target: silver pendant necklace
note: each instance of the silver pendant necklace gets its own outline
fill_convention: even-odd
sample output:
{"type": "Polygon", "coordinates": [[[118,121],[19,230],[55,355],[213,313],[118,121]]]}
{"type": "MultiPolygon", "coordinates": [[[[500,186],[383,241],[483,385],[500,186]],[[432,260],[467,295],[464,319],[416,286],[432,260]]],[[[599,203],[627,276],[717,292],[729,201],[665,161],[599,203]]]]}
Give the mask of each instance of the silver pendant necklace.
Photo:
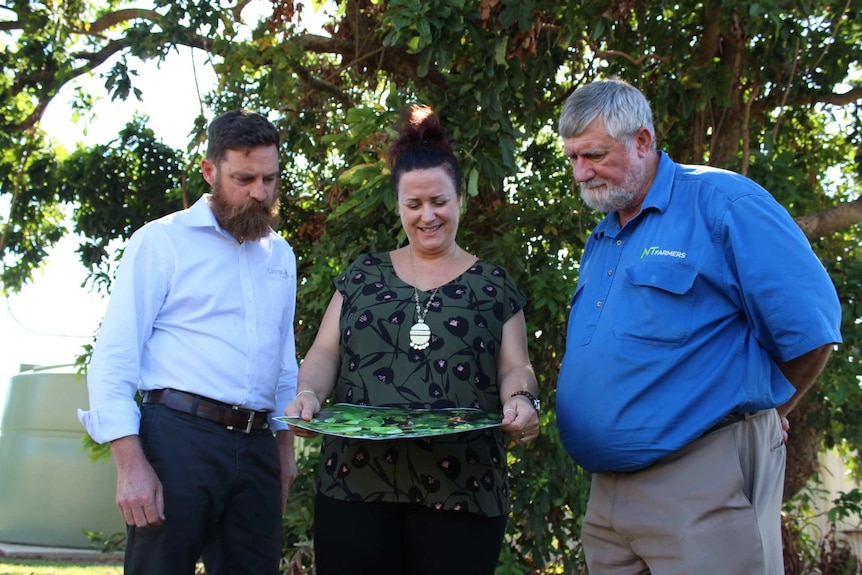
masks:
{"type": "MultiPolygon", "coordinates": [[[[423,350],[429,347],[432,334],[431,330],[425,321],[431,305],[438,291],[439,287],[435,287],[423,309],[420,303],[418,291],[414,284],[414,297],[416,313],[416,321],[411,328],[409,334],[411,348],[417,350],[423,350]]],[[[411,245],[409,248],[410,264],[413,283],[415,284],[416,278],[411,245]]],[[[447,265],[450,266],[457,252],[457,245],[447,265]]]]}
{"type": "Polygon", "coordinates": [[[424,321],[427,315],[432,302],[439,288],[434,289],[423,310],[420,304],[419,299],[418,290],[414,286],[414,294],[416,314],[417,319],[411,328],[409,333],[410,339],[410,347],[416,350],[423,350],[429,347],[432,333],[430,328],[424,321]]]}

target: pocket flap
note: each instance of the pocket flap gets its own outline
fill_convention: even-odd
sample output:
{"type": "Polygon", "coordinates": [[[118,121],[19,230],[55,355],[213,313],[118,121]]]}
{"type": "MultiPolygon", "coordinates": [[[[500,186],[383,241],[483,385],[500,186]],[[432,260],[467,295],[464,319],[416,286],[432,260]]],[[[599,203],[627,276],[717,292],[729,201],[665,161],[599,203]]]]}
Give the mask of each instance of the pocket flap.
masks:
{"type": "Polygon", "coordinates": [[[643,262],[635,266],[626,269],[627,277],[631,283],[638,286],[653,287],[671,293],[680,295],[686,293],[691,289],[698,274],[698,269],[690,265],[674,261],[675,262],[643,262]]]}

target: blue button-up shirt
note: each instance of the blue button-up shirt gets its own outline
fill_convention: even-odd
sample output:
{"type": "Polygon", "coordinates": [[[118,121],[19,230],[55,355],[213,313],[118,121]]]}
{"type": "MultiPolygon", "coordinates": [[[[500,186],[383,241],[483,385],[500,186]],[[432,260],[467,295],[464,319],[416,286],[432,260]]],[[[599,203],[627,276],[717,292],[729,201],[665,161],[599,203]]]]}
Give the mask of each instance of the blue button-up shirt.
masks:
{"type": "Polygon", "coordinates": [[[615,213],[607,215],[587,241],[570,313],[566,349],[557,386],[557,413],[562,440],[576,462],[590,471],[630,471],[642,468],[692,442],[726,414],[775,407],[787,401],[795,391],[777,365],[823,345],[840,341],[840,307],[833,284],[798,226],[769,193],[749,179],[735,173],[706,167],[678,165],[661,153],[656,176],[639,214],[621,230],[615,213]]]}
{"type": "MultiPolygon", "coordinates": [[[[90,410],[79,412],[79,418],[95,441],[103,442],[138,433],[140,413],[134,399],[136,391],[171,387],[253,410],[272,411],[274,416],[280,415],[295,393],[297,370],[293,325],[296,293],[296,265],[294,253],[286,241],[274,232],[259,240],[240,243],[219,226],[204,196],[190,208],[151,222],[133,234],[123,256],[87,374],[90,410]]],[[[271,420],[272,429],[285,429],[285,424],[271,420]]]]}

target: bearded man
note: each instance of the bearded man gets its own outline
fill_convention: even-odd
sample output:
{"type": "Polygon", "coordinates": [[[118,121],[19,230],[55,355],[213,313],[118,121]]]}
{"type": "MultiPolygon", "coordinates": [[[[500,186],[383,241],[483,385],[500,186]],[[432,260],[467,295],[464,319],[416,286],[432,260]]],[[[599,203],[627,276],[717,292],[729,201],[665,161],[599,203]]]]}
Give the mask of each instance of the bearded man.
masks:
{"type": "Polygon", "coordinates": [[[841,306],[830,278],[792,217],[764,188],[740,174],[707,166],[680,165],[657,148],[651,108],[643,94],[628,83],[614,79],[585,84],[568,97],[560,116],[559,134],[585,204],[607,214],[587,239],[571,304],[565,352],[557,385],[556,407],[561,438],[573,460],[592,474],[590,495],[580,537],[590,575],[696,574],[779,575],[784,573],[780,526],[785,457],[786,414],[814,384],[836,343],[840,342],[841,306]]]}
{"type": "Polygon", "coordinates": [[[293,325],[296,291],[296,262],[291,246],[274,231],[278,215],[279,133],[263,115],[235,109],[216,118],[209,126],[207,154],[201,163],[202,176],[212,189],[190,208],[148,223],[133,234],[123,256],[90,363],[88,378],[90,411],[80,411],[78,416],[95,442],[109,442],[118,475],[116,501],[127,526],[125,574],[192,575],[201,557],[209,574],[279,574],[282,537],[282,515],[288,489],[297,473],[291,432],[271,415],[282,413],[295,394],[297,369],[293,325]]]}

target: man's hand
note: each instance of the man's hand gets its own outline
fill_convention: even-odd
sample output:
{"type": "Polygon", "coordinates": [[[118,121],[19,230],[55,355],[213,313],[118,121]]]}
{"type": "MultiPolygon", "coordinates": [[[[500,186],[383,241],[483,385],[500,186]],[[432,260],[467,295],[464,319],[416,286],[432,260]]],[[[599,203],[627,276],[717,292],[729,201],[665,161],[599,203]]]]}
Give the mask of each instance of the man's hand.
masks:
{"type": "Polygon", "coordinates": [[[111,442],[112,453],[117,469],[117,479],[116,502],[121,515],[129,526],[146,527],[159,525],[165,520],[163,490],[161,482],[143,452],[137,435],[120,438],[111,442]]]}

